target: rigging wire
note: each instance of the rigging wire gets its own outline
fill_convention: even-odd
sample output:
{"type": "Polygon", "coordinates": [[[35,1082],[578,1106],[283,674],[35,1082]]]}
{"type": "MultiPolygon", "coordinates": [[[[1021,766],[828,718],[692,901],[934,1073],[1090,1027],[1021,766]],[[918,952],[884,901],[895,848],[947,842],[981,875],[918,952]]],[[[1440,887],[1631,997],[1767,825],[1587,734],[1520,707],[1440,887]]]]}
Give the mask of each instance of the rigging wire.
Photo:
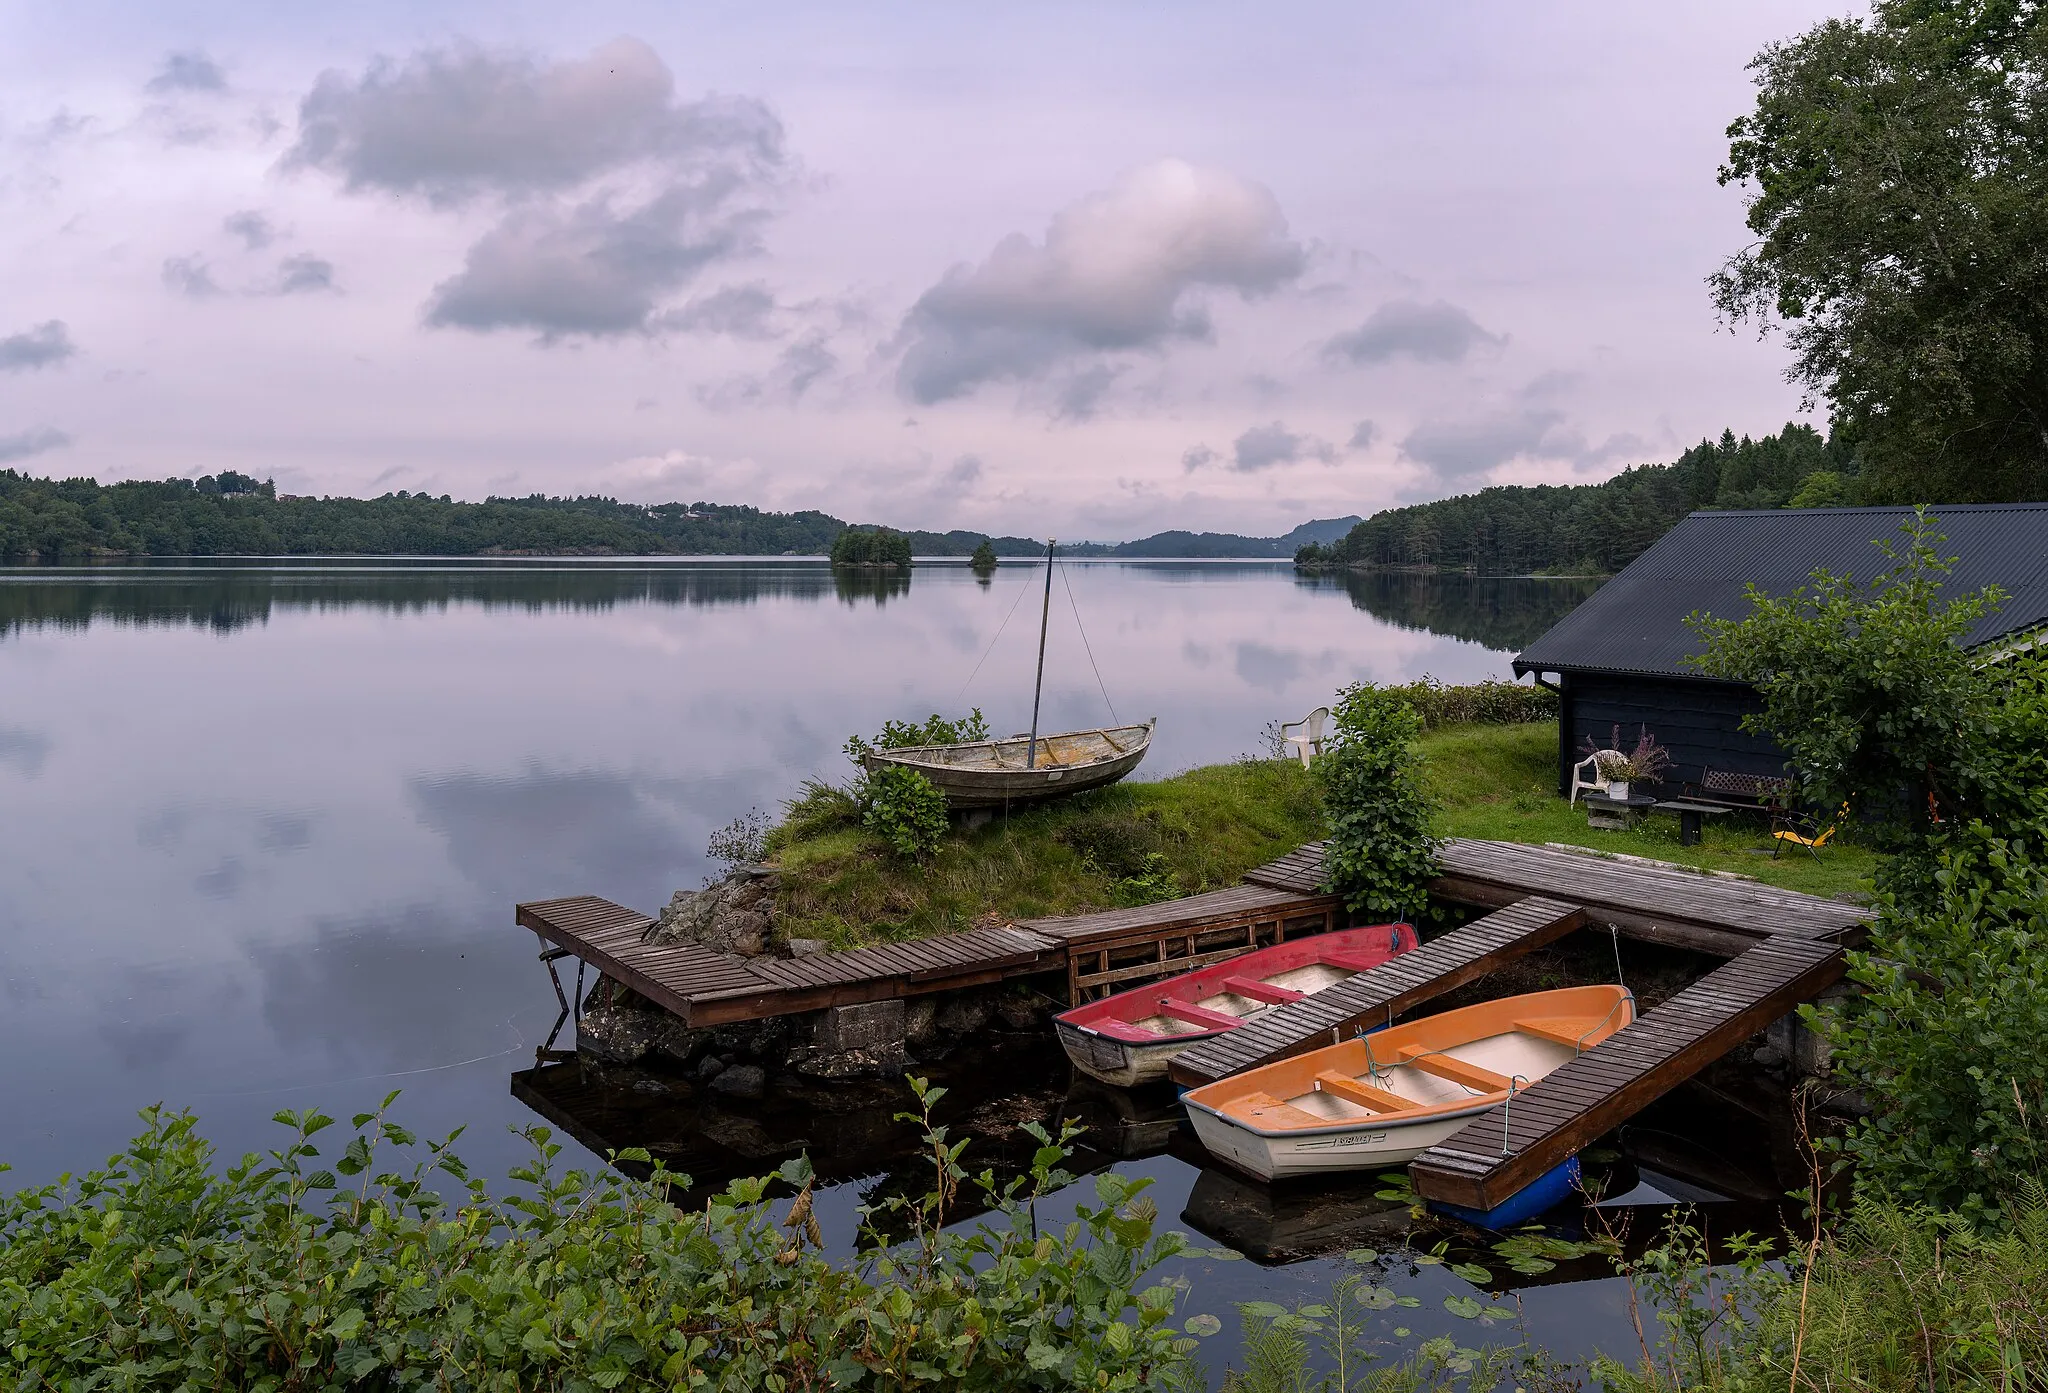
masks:
{"type": "Polygon", "coordinates": [[[1059,563],[1061,580],[1069,599],[1086,652],[1114,724],[1121,724],[1092,653],[1092,649],[1080,617],[1077,603],[1073,594],[1063,558],[1059,563]]]}
{"type": "Polygon", "coordinates": [[[1018,596],[982,655],[956,695],[956,703],[964,697],[968,688],[1000,638],[1024,597],[1031,587],[1027,584],[1019,587],[1018,596]]]}

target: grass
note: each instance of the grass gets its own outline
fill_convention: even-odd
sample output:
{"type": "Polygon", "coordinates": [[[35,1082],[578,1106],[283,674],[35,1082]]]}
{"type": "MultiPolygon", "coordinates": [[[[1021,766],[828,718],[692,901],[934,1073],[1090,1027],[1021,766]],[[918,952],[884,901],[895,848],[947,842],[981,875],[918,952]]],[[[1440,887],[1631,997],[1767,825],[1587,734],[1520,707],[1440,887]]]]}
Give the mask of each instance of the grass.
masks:
{"type": "Polygon", "coordinates": [[[880,839],[834,814],[831,793],[813,788],[793,806],[784,829],[802,829],[802,835],[770,834],[770,853],[781,868],[777,929],[790,937],[821,938],[837,948],[914,938],[1012,919],[1092,911],[1173,898],[1236,884],[1244,872],[1322,834],[1321,811],[1312,780],[1293,762],[1249,760],[1200,768],[1158,782],[1125,783],[1012,814],[972,831],[952,833],[929,863],[913,866],[890,856],[880,839]]]}
{"type": "Polygon", "coordinates": [[[1505,726],[1470,725],[1429,732],[1419,742],[1427,757],[1431,785],[1445,807],[1441,828],[1448,835],[1539,844],[1554,842],[1748,875],[1768,884],[1822,896],[1867,892],[1879,858],[1868,849],[1838,840],[1821,849],[1818,858],[1799,848],[1771,858],[1768,825],[1759,818],[1740,814],[1708,819],[1700,845],[1681,848],[1675,817],[1650,817],[1629,832],[1590,829],[1583,809],[1569,806],[1556,794],[1557,736],[1555,724],[1540,723],[1505,726]]]}
{"type": "MultiPolygon", "coordinates": [[[[809,784],[769,840],[769,853],[780,867],[777,930],[788,937],[821,939],[834,948],[912,939],[1013,919],[1086,912],[1175,898],[1235,884],[1245,872],[1325,833],[1314,780],[1294,761],[1246,760],[1192,770],[1159,782],[1122,784],[1019,812],[972,831],[955,831],[926,864],[905,863],[855,822],[853,801],[838,789],[809,784]]],[[[1711,820],[1700,846],[1680,848],[1676,820],[1659,816],[1628,832],[1595,831],[1555,793],[1556,726],[1544,723],[1452,726],[1422,736],[1432,787],[1444,805],[1439,829],[1446,835],[1535,843],[1556,842],[1751,875],[1766,883],[1821,895],[1866,891],[1877,857],[1853,844],[1831,844],[1817,860],[1803,851],[1772,859],[1764,825],[1738,816],[1711,820]]]]}

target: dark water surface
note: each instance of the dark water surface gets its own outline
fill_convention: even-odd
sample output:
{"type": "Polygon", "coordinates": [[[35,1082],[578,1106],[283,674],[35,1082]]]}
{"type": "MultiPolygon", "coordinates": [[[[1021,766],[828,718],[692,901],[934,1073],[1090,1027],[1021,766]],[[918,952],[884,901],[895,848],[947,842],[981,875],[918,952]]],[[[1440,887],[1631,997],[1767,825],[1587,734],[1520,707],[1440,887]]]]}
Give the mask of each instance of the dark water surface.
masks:
{"type": "MultiPolygon", "coordinates": [[[[0,571],[0,1050],[0,1153],[19,1184],[96,1164],[133,1134],[136,1109],[157,1101],[193,1108],[225,1153],[275,1144],[274,1111],[316,1105],[341,1117],[403,1087],[398,1115],[429,1135],[468,1125],[462,1151],[485,1174],[501,1173],[521,1152],[506,1130],[546,1117],[588,1146],[646,1145],[704,1176],[769,1168],[804,1146],[839,1184],[824,1210],[843,1244],[862,1194],[916,1184],[885,1121],[898,1102],[842,1088],[826,1099],[722,1110],[660,1078],[522,1078],[556,1011],[532,938],[512,925],[513,902],[589,891],[649,910],[706,875],[708,834],[752,807],[772,811],[804,776],[846,774],[840,743],[886,719],[981,705],[999,732],[1026,725],[1042,568],[1006,566],[984,585],[962,567],[920,567],[909,581],[840,580],[815,561],[244,562],[0,571]]],[[[1346,681],[1505,677],[1510,656],[1588,593],[1585,583],[1376,577],[1297,578],[1285,564],[1072,563],[1054,585],[1044,724],[1055,729],[1158,716],[1148,778],[1257,749],[1265,722],[1298,717],[1346,681]]],[[[991,1158],[1018,1144],[1020,1120],[1082,1111],[1098,1124],[1085,1162],[1154,1176],[1162,1220],[1259,1260],[1192,1259],[1189,1314],[1252,1298],[1317,1300],[1354,1248],[1399,1249],[1402,1215],[1363,1184],[1336,1193],[1272,1193],[1207,1168],[1171,1128],[1172,1100],[1093,1096],[1072,1084],[1056,1050],[1022,1041],[1002,1061],[954,1060],[961,1119],[991,1158]]],[[[1634,1347],[1619,1286],[1589,1270],[1554,1274],[1518,1294],[1529,1332],[1561,1354],[1634,1347]]],[[[1441,1306],[1474,1288],[1442,1267],[1380,1260],[1424,1305],[1398,1315],[1417,1331],[1478,1335],[1441,1306]]]]}

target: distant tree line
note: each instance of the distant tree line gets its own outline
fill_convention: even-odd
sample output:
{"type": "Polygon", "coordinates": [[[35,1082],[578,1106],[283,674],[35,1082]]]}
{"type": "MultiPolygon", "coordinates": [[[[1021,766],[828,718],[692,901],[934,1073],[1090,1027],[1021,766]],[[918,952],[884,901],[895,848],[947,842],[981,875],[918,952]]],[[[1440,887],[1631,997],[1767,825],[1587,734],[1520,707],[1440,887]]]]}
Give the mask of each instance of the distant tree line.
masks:
{"type": "Polygon", "coordinates": [[[1296,554],[1297,564],[1307,567],[1459,571],[1495,575],[1611,573],[1636,557],[1687,513],[1698,509],[1840,506],[1864,501],[1855,451],[1805,425],[1787,424],[1781,432],[1755,440],[1725,432],[1718,442],[1702,441],[1671,464],[1635,466],[1602,483],[1581,485],[1499,486],[1443,500],[1380,512],[1355,526],[1335,544],[1302,546],[1296,554]]]}

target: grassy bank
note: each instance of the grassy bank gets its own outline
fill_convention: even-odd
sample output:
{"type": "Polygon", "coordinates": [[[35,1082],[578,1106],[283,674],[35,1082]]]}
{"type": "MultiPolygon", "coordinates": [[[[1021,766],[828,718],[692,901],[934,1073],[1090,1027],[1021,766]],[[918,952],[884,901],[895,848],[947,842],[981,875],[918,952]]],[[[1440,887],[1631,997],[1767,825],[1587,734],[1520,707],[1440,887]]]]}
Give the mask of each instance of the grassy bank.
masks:
{"type": "MultiPolygon", "coordinates": [[[[909,863],[892,856],[879,838],[851,821],[850,806],[815,792],[771,838],[771,853],[783,870],[777,923],[789,937],[819,938],[836,947],[921,937],[987,923],[1153,902],[1235,884],[1246,871],[1325,833],[1314,780],[1293,761],[1245,760],[1195,769],[1162,781],[1125,784],[1011,815],[980,828],[950,833],[928,864],[909,863]]],[[[1421,737],[1445,835],[1576,845],[1751,875],[1767,883],[1827,896],[1866,889],[1876,858],[1847,844],[1772,860],[1765,828],[1756,819],[1717,818],[1698,847],[1680,848],[1676,820],[1660,817],[1629,833],[1596,831],[1555,793],[1555,724],[1538,722],[1507,725],[1454,724],[1421,737]]]]}

